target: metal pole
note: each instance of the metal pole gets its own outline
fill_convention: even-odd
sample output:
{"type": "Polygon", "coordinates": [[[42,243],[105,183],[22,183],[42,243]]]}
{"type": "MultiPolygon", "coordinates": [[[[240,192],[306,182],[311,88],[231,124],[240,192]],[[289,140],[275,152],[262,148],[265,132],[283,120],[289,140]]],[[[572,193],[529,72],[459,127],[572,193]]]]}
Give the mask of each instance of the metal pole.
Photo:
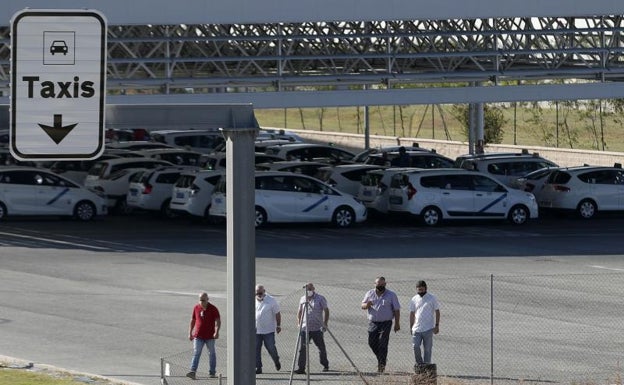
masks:
{"type": "Polygon", "coordinates": [[[309,322],[308,317],[309,301],[307,293],[307,286],[308,285],[304,286],[305,292],[305,315],[304,313],[306,326],[305,334],[305,338],[306,348],[305,346],[306,354],[306,384],[310,385],[310,367],[309,334],[309,322]]]}
{"type": "Polygon", "coordinates": [[[365,107],[365,128],[364,126],[365,132],[365,138],[364,136],[365,141],[364,145],[365,149],[369,149],[370,147],[370,124],[369,107],[367,104],[365,107]]]}
{"type": "Polygon", "coordinates": [[[294,353],[291,367],[291,371],[289,381],[289,385],[292,385],[294,370],[295,363],[301,340],[301,333],[303,322],[299,322],[298,336],[297,339],[294,353]]]}
{"type": "Polygon", "coordinates": [[[167,382],[165,374],[165,367],[164,358],[161,357],[161,385],[167,385],[167,382]]]}
{"type": "Polygon", "coordinates": [[[254,385],[256,380],[255,375],[255,312],[254,299],[251,294],[255,288],[255,213],[254,140],[257,134],[257,128],[227,128],[222,130],[226,140],[226,175],[227,249],[227,382],[231,385],[254,385]]]}
{"type": "Polygon", "coordinates": [[[494,302],[493,279],[493,273],[490,276],[490,326],[490,337],[491,341],[490,352],[490,365],[491,363],[490,384],[493,385],[494,383],[494,302]]]}
{"type": "Polygon", "coordinates": [[[339,348],[350,363],[364,383],[364,384],[369,385],[369,384],[353,361],[351,359],[347,353],[343,348],[331,331],[327,327],[325,330],[327,331],[334,341],[339,348]]]}

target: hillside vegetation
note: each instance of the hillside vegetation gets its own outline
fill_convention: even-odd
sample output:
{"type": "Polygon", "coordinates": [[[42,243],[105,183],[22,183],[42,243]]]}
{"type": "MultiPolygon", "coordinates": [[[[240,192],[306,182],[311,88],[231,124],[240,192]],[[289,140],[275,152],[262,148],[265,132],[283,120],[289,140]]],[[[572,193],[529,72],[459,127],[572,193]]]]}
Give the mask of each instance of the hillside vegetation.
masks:
{"type": "MultiPolygon", "coordinates": [[[[620,112],[617,103],[606,101],[578,101],[574,102],[512,103],[489,105],[500,109],[504,117],[502,144],[526,145],[624,152],[624,114],[620,112]]],[[[370,133],[381,135],[463,141],[467,140],[465,129],[456,115],[458,110],[451,105],[410,105],[408,106],[370,106],[369,111],[370,133]]],[[[364,133],[365,107],[329,107],[327,108],[255,109],[256,116],[261,126],[353,133],[364,133]]]]}

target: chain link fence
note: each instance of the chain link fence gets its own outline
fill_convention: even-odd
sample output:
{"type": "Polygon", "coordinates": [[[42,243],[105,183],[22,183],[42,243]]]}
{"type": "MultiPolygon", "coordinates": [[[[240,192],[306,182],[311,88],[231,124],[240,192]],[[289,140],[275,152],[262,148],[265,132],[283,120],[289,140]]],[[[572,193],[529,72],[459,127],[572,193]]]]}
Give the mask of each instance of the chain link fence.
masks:
{"type": "MultiPolygon", "coordinates": [[[[437,364],[438,384],[560,383],[565,384],[622,384],[620,366],[624,358],[624,273],[585,275],[491,276],[436,279],[426,279],[429,292],[437,296],[441,306],[440,334],[434,336],[432,361],[437,364]]],[[[331,372],[322,372],[315,344],[310,344],[310,370],[312,383],[359,384],[413,384],[414,357],[409,328],[409,300],[416,294],[415,281],[393,281],[387,276],[387,288],[396,292],[401,304],[401,331],[391,333],[386,374],[377,375],[377,360],[368,345],[366,312],[359,307],[365,292],[372,288],[375,276],[367,281],[336,284],[315,282],[316,291],[327,298],[330,311],[329,333],[324,333],[331,372]]],[[[257,376],[257,384],[288,383],[295,356],[298,333],[296,313],[303,290],[279,298],[282,316],[282,332],[275,337],[282,364],[281,372],[275,371],[268,353],[263,349],[264,374],[257,376]]],[[[162,358],[162,379],[166,385],[188,384],[191,380],[185,377],[192,354],[191,350],[162,358]]],[[[225,379],[208,379],[207,357],[202,357],[196,384],[227,383],[225,379]]],[[[218,344],[218,373],[226,373],[226,350],[218,344]]],[[[301,383],[306,376],[294,374],[294,383],[301,383]]],[[[218,342],[225,344],[225,334],[218,342]]]]}

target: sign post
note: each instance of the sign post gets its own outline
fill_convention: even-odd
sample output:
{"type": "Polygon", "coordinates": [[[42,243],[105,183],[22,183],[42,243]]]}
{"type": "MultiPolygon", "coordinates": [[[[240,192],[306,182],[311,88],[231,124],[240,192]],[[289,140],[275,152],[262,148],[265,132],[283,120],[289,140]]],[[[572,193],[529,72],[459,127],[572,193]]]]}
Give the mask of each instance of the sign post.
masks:
{"type": "Polygon", "coordinates": [[[103,15],[93,10],[27,10],[16,13],[11,20],[11,101],[10,150],[12,155],[19,160],[86,160],[98,158],[104,150],[104,126],[106,65],[107,51],[106,41],[107,23],[103,15]]]}

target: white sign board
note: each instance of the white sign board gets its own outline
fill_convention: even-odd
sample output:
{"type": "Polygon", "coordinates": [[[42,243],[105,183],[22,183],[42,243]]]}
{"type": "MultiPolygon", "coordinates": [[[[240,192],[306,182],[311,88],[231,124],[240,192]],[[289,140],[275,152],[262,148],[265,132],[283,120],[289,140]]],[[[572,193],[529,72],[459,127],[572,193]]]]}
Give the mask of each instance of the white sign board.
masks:
{"type": "Polygon", "coordinates": [[[106,64],[107,51],[106,41],[107,27],[105,18],[99,12],[91,10],[23,10],[14,15],[11,22],[11,108],[10,149],[13,156],[20,160],[84,160],[97,158],[104,151],[104,127],[106,64]]]}

